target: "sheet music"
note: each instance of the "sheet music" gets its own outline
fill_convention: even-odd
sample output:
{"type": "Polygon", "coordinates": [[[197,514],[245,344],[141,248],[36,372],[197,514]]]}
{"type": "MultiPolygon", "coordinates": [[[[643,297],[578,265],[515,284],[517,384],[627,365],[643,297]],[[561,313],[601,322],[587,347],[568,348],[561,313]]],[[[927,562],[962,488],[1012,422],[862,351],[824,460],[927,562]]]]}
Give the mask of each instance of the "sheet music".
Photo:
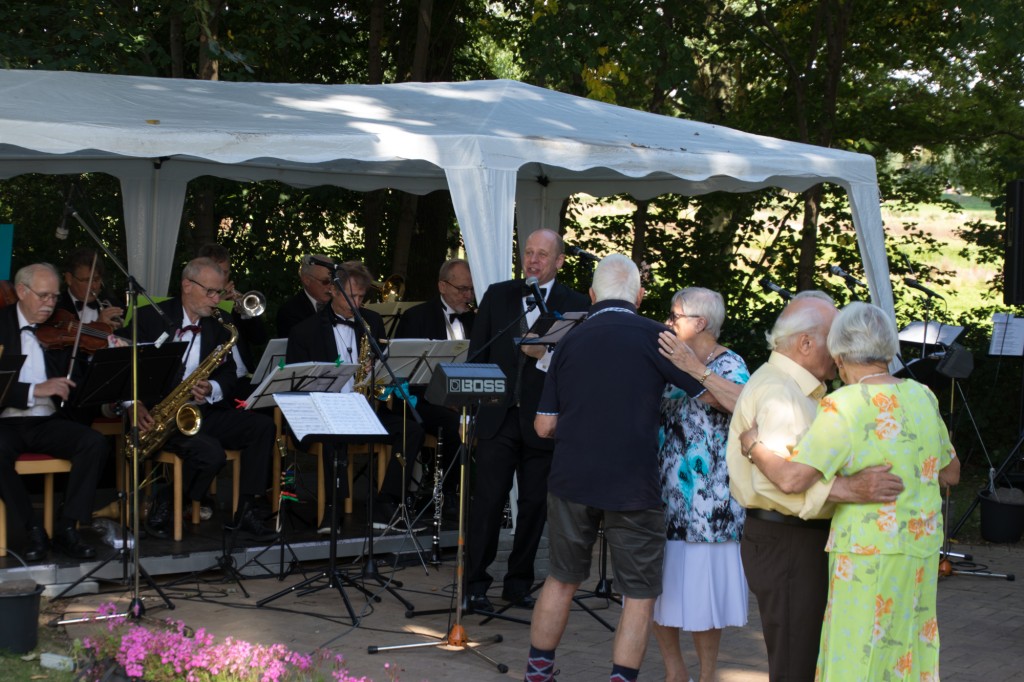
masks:
{"type": "Polygon", "coordinates": [[[914,321],[902,329],[899,333],[899,340],[903,343],[921,345],[925,342],[929,345],[937,345],[948,346],[955,342],[965,329],[961,326],[951,325],[936,321],[914,321]],[[928,335],[925,337],[926,330],[928,335]]]}
{"type": "MultiPolygon", "coordinates": [[[[397,377],[408,381],[410,385],[424,385],[428,383],[436,365],[441,362],[452,363],[464,362],[471,342],[467,339],[449,340],[410,339],[395,339],[389,343],[387,351],[389,364],[397,377]]],[[[390,378],[382,363],[378,360],[375,372],[378,382],[390,382],[390,378]]]]}
{"type": "Polygon", "coordinates": [[[252,376],[252,383],[257,385],[263,382],[269,372],[271,372],[283,362],[286,356],[287,346],[287,338],[276,338],[270,340],[252,376]]]}
{"type": "Polygon", "coordinates": [[[365,397],[357,393],[280,393],[275,395],[277,403],[296,437],[299,441],[311,435],[387,435],[386,431],[373,411],[365,397]]]}
{"type": "Polygon", "coordinates": [[[1017,318],[1008,313],[996,313],[992,315],[993,331],[988,354],[999,356],[1024,356],[1024,318],[1017,318]]]}

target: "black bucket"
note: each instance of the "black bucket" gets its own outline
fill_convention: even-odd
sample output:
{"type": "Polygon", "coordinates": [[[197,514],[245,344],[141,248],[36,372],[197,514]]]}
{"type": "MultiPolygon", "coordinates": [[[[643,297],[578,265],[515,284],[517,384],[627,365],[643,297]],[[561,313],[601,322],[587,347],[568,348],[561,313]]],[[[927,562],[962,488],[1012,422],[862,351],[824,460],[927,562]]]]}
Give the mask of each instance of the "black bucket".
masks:
{"type": "Polygon", "coordinates": [[[40,601],[44,586],[38,585],[32,580],[0,581],[0,612],[3,616],[0,620],[0,648],[16,654],[23,654],[35,649],[38,643],[38,636],[40,601]]]}
{"type": "Polygon", "coordinates": [[[983,490],[979,493],[981,508],[981,514],[980,529],[982,538],[988,542],[999,543],[1015,543],[1021,540],[1024,530],[1024,505],[1016,501],[1001,501],[989,490],[983,490]]]}

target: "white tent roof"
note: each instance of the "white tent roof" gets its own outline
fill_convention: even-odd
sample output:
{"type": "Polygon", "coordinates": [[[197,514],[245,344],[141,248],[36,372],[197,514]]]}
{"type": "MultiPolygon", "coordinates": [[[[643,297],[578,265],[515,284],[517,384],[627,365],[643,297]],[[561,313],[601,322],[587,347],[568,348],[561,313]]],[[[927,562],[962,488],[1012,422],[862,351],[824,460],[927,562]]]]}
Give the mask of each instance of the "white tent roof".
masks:
{"type": "Polygon", "coordinates": [[[120,178],[124,196],[130,270],[154,293],[167,289],[187,181],[203,174],[243,180],[272,179],[299,186],[334,185],[362,191],[388,187],[420,194],[449,188],[479,289],[510,276],[513,218],[516,213],[523,233],[555,223],[562,200],[577,191],[599,196],[626,192],[641,200],[669,192],[694,195],[714,191],[738,192],[773,186],[799,192],[825,180],[840,185],[849,192],[860,249],[875,302],[892,311],[874,161],[872,157],[743,133],[732,129],[646,113],[505,80],[452,83],[406,83],[374,86],[234,83],[61,72],[0,70],[0,178],[34,171],[48,174],[104,172],[120,178]]]}

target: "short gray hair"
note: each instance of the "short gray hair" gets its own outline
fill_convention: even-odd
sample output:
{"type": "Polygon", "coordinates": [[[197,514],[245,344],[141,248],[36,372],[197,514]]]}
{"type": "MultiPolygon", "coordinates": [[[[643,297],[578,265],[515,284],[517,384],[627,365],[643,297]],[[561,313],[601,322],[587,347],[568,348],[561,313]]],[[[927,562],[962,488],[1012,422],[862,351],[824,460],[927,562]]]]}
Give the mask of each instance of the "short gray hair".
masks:
{"type": "Polygon", "coordinates": [[[451,275],[452,270],[461,265],[465,266],[470,271],[470,267],[468,261],[460,258],[455,258],[447,261],[440,267],[438,281],[446,281],[451,275]]]}
{"type": "Polygon", "coordinates": [[[602,259],[595,268],[592,287],[597,301],[610,300],[624,300],[631,303],[635,302],[640,290],[640,276],[638,267],[631,259],[622,254],[610,254],[602,259]]]}
{"type": "Polygon", "coordinates": [[[675,294],[672,299],[671,304],[673,308],[678,305],[686,314],[697,315],[705,319],[707,325],[705,331],[709,332],[716,340],[720,335],[725,316],[725,304],[722,295],[718,292],[702,287],[686,287],[675,294]]]}
{"type": "Polygon", "coordinates": [[[321,254],[311,254],[302,256],[299,274],[300,276],[311,275],[313,272],[313,268],[318,267],[318,264],[311,262],[315,259],[332,263],[334,262],[331,257],[321,254]]]}
{"type": "Polygon", "coordinates": [[[47,271],[53,275],[59,282],[60,278],[58,270],[54,265],[46,262],[41,262],[22,267],[16,272],[14,281],[16,285],[19,284],[29,287],[35,275],[41,271],[47,271]]]}
{"type": "Polygon", "coordinates": [[[819,301],[823,304],[835,307],[831,297],[819,291],[813,290],[809,290],[798,293],[781,313],[775,323],[771,331],[765,334],[769,349],[774,351],[786,349],[800,334],[808,333],[815,336],[821,344],[826,342],[825,328],[829,321],[826,317],[821,305],[793,305],[803,301],[819,301]]]}
{"type": "Polygon", "coordinates": [[[219,275],[224,275],[223,271],[217,262],[210,258],[204,257],[197,257],[189,262],[183,269],[181,277],[184,279],[196,279],[204,269],[208,269],[213,271],[219,275]]]}
{"type": "Polygon", "coordinates": [[[880,308],[872,304],[856,301],[850,303],[842,309],[834,321],[827,340],[827,347],[831,355],[856,364],[873,364],[879,362],[889,363],[899,351],[899,339],[893,319],[880,308]]]}

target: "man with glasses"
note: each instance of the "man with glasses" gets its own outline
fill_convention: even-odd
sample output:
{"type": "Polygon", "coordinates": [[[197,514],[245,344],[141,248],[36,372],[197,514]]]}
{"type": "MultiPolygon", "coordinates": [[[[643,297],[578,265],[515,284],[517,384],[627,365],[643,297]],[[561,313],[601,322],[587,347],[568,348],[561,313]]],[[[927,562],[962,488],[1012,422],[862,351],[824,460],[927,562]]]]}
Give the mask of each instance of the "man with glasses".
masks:
{"type": "MultiPolygon", "coordinates": [[[[202,412],[201,430],[193,437],[174,432],[167,441],[164,448],[180,455],[183,460],[183,488],[189,500],[202,501],[215,477],[226,461],[225,449],[241,449],[240,503],[233,523],[224,525],[227,530],[241,530],[257,540],[269,540],[277,534],[264,526],[259,510],[265,491],[273,454],[275,427],[272,419],[265,415],[235,409],[224,396],[230,396],[237,377],[234,359],[229,353],[218,368],[192,388],[192,399],[202,412]]],[[[171,321],[174,328],[168,329],[163,317],[149,305],[138,310],[139,341],[155,341],[166,332],[173,334],[172,340],[186,342],[179,382],[188,377],[204,359],[229,340],[229,331],[211,317],[226,292],[226,275],[210,258],[196,258],[187,264],[182,272],[180,296],[157,304],[171,321]]],[[[170,537],[171,519],[169,492],[165,488],[156,495],[145,526],[150,535],[160,538],[170,537]]],[[[143,433],[155,424],[145,405],[138,405],[139,425],[143,433]]]]}
{"type": "Polygon", "coordinates": [[[57,307],[73,313],[84,323],[100,322],[116,329],[121,327],[124,310],[118,303],[102,308],[100,301],[108,299],[108,295],[102,293],[105,271],[103,261],[92,248],[81,247],[72,252],[67,260],[63,276],[66,288],[57,303],[57,307]],[[92,272],[92,278],[90,286],[90,272],[92,272]],[[95,271],[92,270],[95,258],[95,271]]]}
{"type": "Polygon", "coordinates": [[[280,305],[277,316],[277,330],[279,338],[286,338],[296,324],[324,310],[331,303],[332,273],[326,268],[311,261],[315,260],[334,263],[330,257],[320,254],[313,254],[302,257],[300,268],[300,279],[303,289],[280,305]]]}
{"type": "Polygon", "coordinates": [[[0,310],[0,339],[5,355],[25,355],[25,360],[18,376],[5,393],[0,414],[0,495],[23,523],[27,534],[27,543],[22,556],[28,561],[37,561],[45,557],[51,542],[34,511],[21,477],[14,470],[18,456],[25,453],[41,453],[72,462],[62,509],[54,528],[53,544],[65,554],[76,559],[87,560],[97,556],[94,548],[82,542],[75,528],[76,523],[89,525],[97,483],[110,450],[105,438],[89,427],[71,420],[59,411],[59,404],[68,399],[75,382],[67,378],[71,349],[44,350],[35,336],[35,327],[50,318],[59,297],[59,276],[52,264],[40,263],[24,267],[15,274],[15,285],[18,302],[0,310]]]}
{"type": "MultiPolygon", "coordinates": [[[[395,334],[396,338],[444,340],[469,339],[475,314],[469,307],[474,299],[473,280],[468,262],[462,259],[452,259],[442,265],[439,272],[438,286],[439,296],[407,310],[400,320],[395,334]]],[[[458,412],[446,407],[429,403],[423,398],[423,388],[413,389],[418,398],[417,407],[423,419],[423,425],[428,432],[436,436],[439,429],[443,429],[443,464],[446,475],[443,482],[443,513],[448,520],[456,521],[459,507],[458,500],[458,475],[450,473],[462,443],[459,428],[460,417],[458,412]]]]}

